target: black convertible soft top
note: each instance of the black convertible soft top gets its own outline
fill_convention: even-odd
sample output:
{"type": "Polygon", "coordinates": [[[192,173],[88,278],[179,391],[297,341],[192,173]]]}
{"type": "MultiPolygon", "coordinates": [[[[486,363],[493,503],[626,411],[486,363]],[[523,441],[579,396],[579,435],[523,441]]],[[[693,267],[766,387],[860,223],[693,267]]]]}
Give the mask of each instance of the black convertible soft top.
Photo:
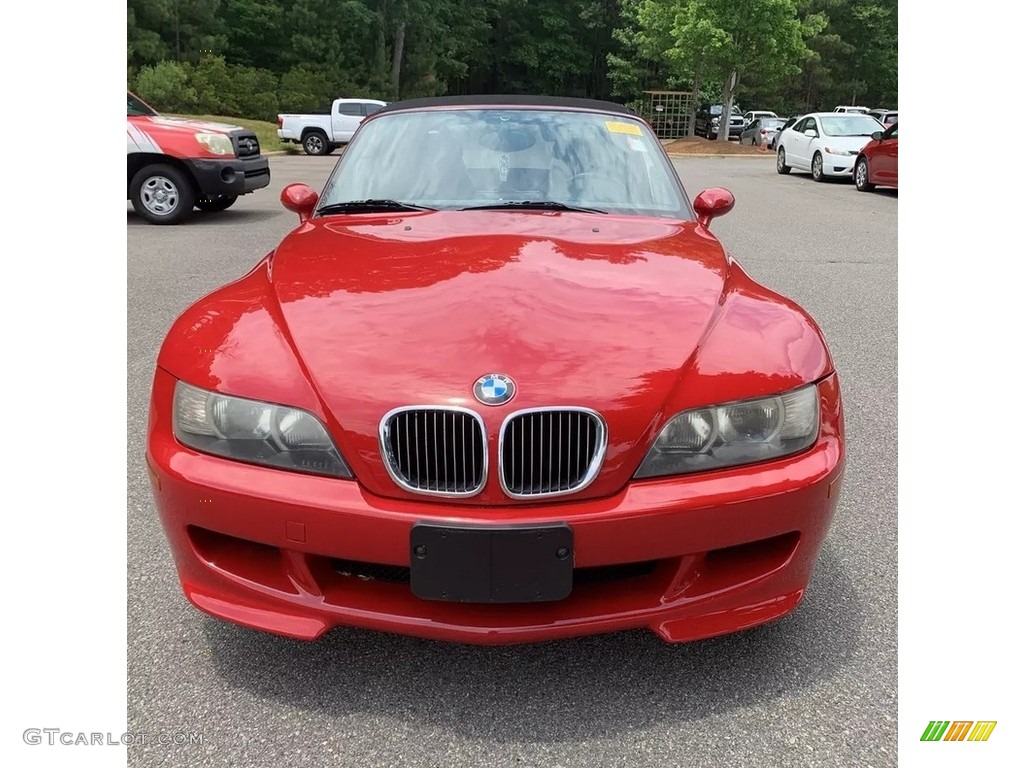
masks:
{"type": "Polygon", "coordinates": [[[582,109],[621,114],[634,114],[631,110],[621,104],[593,99],[565,97],[518,95],[467,95],[408,99],[391,103],[379,110],[377,114],[435,107],[478,107],[505,106],[569,108],[582,109]]]}

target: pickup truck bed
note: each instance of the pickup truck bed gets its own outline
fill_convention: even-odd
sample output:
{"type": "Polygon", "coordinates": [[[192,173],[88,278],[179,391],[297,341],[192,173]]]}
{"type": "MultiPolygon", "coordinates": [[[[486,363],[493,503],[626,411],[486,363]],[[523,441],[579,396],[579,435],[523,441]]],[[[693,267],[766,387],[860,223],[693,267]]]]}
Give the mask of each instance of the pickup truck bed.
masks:
{"type": "Polygon", "coordinates": [[[352,99],[344,98],[335,100],[326,114],[278,114],[278,136],[281,141],[301,144],[306,153],[312,155],[327,155],[350,140],[364,118],[385,106],[386,102],[369,99],[352,99]]]}

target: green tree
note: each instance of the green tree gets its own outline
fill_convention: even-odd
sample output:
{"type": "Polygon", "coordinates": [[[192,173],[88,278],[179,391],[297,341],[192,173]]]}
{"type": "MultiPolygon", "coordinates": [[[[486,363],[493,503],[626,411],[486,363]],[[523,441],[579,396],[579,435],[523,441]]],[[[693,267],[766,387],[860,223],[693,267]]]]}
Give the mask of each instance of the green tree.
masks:
{"type": "Polygon", "coordinates": [[[847,0],[801,0],[797,8],[809,33],[807,39],[808,53],[801,63],[801,71],[780,94],[781,108],[786,112],[793,113],[818,110],[823,107],[823,101],[827,93],[832,90],[837,69],[852,52],[852,47],[842,39],[831,22],[832,15],[840,16],[846,12],[847,0]]]}
{"type": "Polygon", "coordinates": [[[897,72],[898,25],[896,0],[800,0],[798,7],[805,24],[813,32],[806,40],[810,53],[801,63],[801,73],[779,90],[779,96],[790,112],[828,110],[839,104],[855,103],[863,105],[896,108],[898,95],[897,72]]]}
{"type": "Polygon", "coordinates": [[[663,3],[653,3],[648,0],[622,0],[618,25],[612,34],[618,46],[607,54],[608,72],[613,94],[631,100],[639,98],[642,91],[649,88],[658,89],[688,87],[693,68],[667,56],[673,44],[669,7],[663,3]]]}
{"type": "Polygon", "coordinates": [[[221,14],[225,32],[225,46],[223,52],[227,62],[282,72],[285,56],[285,4],[280,0],[223,0],[221,14]]]}
{"type": "Polygon", "coordinates": [[[287,42],[283,65],[289,67],[302,67],[324,74],[326,88],[338,97],[378,95],[384,84],[368,65],[373,58],[378,16],[366,3],[359,0],[295,0],[286,18],[285,34],[287,42]]]}
{"type": "MultiPolygon", "coordinates": [[[[753,75],[765,82],[774,82],[786,75],[800,74],[797,63],[807,56],[808,49],[804,41],[805,27],[798,17],[794,0],[662,0],[659,4],[671,7],[673,45],[667,53],[681,61],[691,62],[697,76],[717,79],[722,85],[723,126],[727,125],[736,87],[745,75],[753,75]]],[[[728,142],[729,130],[720,130],[718,139],[728,142]]]]}
{"type": "Polygon", "coordinates": [[[739,97],[752,106],[796,111],[852,102],[895,108],[897,96],[897,0],[416,0],[128,0],[127,55],[129,83],[136,84],[147,66],[146,84],[164,93],[177,87],[180,101],[199,100],[241,110],[240,116],[268,115],[276,102],[284,110],[320,108],[337,96],[364,96],[391,99],[448,93],[536,93],[636,100],[644,89],[688,89],[707,99],[739,97]],[[190,65],[179,69],[155,67],[166,61],[190,65]]]}
{"type": "Polygon", "coordinates": [[[410,47],[403,80],[402,96],[451,93],[461,94],[468,93],[484,72],[489,72],[494,52],[490,48],[491,22],[496,0],[445,0],[441,2],[418,0],[413,6],[419,17],[411,32],[410,47]]]}
{"type": "Polygon", "coordinates": [[[128,0],[128,43],[129,65],[141,66],[154,63],[165,58],[181,61],[195,62],[205,55],[218,55],[223,53],[226,41],[220,6],[221,0],[128,0]]]}
{"type": "Polygon", "coordinates": [[[169,60],[141,68],[136,79],[135,88],[140,97],[159,111],[188,113],[196,111],[198,107],[198,95],[192,83],[188,65],[169,60]]]}
{"type": "Polygon", "coordinates": [[[153,11],[160,10],[160,5],[156,3],[152,5],[136,0],[128,0],[127,17],[127,55],[129,68],[135,68],[155,64],[169,57],[171,52],[158,31],[162,17],[153,11]]]}
{"type": "Polygon", "coordinates": [[[898,94],[897,74],[898,16],[896,0],[849,0],[841,13],[834,13],[831,18],[832,28],[848,46],[847,55],[838,62],[836,89],[829,95],[836,101],[842,103],[895,107],[898,94]]]}
{"type": "Polygon", "coordinates": [[[329,109],[335,96],[329,84],[330,75],[321,70],[309,67],[299,66],[290,69],[282,75],[277,93],[280,110],[285,113],[318,113],[329,109]]]}

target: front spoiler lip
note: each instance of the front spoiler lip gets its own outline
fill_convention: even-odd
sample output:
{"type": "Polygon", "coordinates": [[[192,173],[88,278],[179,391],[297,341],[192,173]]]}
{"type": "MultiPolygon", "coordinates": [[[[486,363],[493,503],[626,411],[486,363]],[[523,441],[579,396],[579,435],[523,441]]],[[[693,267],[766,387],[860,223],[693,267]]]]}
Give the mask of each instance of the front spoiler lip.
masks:
{"type": "MultiPolygon", "coordinates": [[[[667,643],[684,643],[742,631],[782,618],[793,611],[803,599],[806,589],[798,589],[782,596],[703,617],[698,621],[686,618],[672,618],[680,612],[677,607],[659,614],[645,613],[637,616],[621,615],[601,620],[575,620],[554,625],[548,624],[511,627],[472,627],[464,625],[448,625],[429,620],[405,623],[402,628],[404,633],[427,639],[448,642],[455,641],[473,645],[511,645],[565,639],[635,629],[649,629],[667,643]]],[[[217,619],[286,638],[310,642],[317,641],[334,628],[334,624],[318,617],[279,609],[275,610],[225,600],[188,583],[183,585],[185,596],[194,607],[217,619]]],[[[371,613],[349,611],[348,617],[353,627],[374,631],[396,632],[396,622],[371,613]]]]}

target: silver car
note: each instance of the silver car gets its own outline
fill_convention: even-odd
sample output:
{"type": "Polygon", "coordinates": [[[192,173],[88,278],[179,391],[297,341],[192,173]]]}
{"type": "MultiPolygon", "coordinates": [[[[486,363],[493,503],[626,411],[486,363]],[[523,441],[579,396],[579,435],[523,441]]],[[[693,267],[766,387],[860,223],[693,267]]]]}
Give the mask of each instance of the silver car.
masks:
{"type": "Polygon", "coordinates": [[[762,117],[756,119],[748,125],[746,129],[741,133],[739,141],[740,145],[748,144],[756,147],[762,145],[771,146],[776,135],[786,122],[786,118],[772,117],[762,117]]]}

